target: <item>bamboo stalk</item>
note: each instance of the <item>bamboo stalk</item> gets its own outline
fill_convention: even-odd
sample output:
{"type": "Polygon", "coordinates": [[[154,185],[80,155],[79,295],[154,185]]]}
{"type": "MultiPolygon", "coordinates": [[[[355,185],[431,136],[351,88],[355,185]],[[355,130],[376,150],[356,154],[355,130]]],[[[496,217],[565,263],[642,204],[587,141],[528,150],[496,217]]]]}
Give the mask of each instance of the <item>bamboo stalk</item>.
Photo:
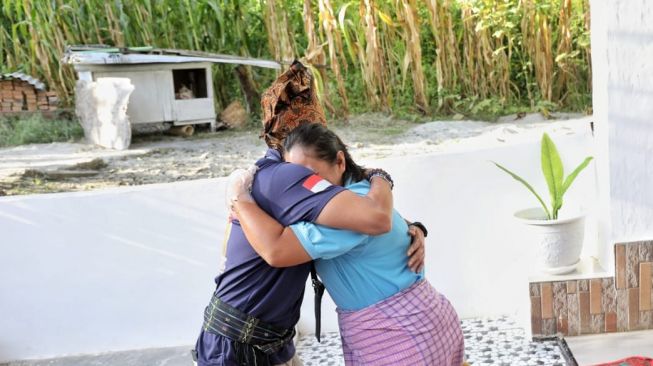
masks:
{"type": "MultiPolygon", "coordinates": [[[[342,103],[340,116],[346,118],[349,113],[349,103],[342,74],[340,68],[340,61],[337,56],[339,53],[344,58],[343,47],[333,9],[329,0],[318,0],[319,12],[319,16],[322,20],[322,28],[327,40],[329,54],[330,66],[336,80],[338,92],[342,103]]],[[[345,65],[347,64],[345,59],[343,59],[345,65]]]]}
{"type": "Polygon", "coordinates": [[[415,0],[401,0],[401,7],[405,20],[402,24],[404,27],[406,46],[408,50],[406,55],[410,55],[410,62],[413,66],[412,75],[415,103],[422,113],[428,113],[429,105],[424,84],[425,79],[422,64],[422,54],[420,41],[419,22],[416,11],[416,5],[415,0]]]}

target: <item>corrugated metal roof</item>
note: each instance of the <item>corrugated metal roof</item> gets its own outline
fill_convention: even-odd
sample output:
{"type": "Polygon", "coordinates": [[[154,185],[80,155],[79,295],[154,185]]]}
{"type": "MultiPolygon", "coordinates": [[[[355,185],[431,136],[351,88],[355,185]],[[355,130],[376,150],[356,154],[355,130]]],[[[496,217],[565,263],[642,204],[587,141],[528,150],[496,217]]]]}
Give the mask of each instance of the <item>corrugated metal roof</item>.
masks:
{"type": "Polygon", "coordinates": [[[239,64],[255,66],[267,68],[280,69],[281,65],[275,61],[241,57],[230,55],[217,54],[187,50],[159,49],[148,47],[114,48],[103,46],[69,46],[64,55],[62,62],[69,64],[140,64],[163,63],[207,62],[220,63],[239,64]]]}
{"type": "Polygon", "coordinates": [[[29,75],[25,74],[21,72],[16,72],[12,73],[0,74],[0,80],[19,79],[27,82],[32,85],[35,89],[40,90],[46,90],[46,85],[39,80],[29,75]]]}

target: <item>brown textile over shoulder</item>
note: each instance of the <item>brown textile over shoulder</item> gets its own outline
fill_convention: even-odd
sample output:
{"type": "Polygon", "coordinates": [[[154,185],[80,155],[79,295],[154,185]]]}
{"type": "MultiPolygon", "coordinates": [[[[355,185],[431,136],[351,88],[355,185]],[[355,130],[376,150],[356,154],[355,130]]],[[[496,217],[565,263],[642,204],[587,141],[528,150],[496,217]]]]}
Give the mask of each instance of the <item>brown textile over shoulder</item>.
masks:
{"type": "Polygon", "coordinates": [[[281,149],[283,141],[290,132],[299,125],[307,123],[320,123],[326,126],[326,117],[317,97],[313,83],[313,78],[309,70],[299,61],[295,61],[288,70],[278,77],[268,89],[263,93],[261,101],[263,116],[263,131],[261,135],[270,148],[281,149]]]}

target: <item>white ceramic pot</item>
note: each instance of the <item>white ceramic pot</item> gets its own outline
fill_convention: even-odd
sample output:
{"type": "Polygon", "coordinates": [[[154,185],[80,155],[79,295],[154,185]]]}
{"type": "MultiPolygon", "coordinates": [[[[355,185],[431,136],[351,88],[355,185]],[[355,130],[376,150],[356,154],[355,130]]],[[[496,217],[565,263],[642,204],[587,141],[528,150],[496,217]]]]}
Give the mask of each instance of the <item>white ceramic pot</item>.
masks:
{"type": "Polygon", "coordinates": [[[530,208],[514,213],[517,219],[527,226],[529,233],[529,238],[537,246],[536,259],[541,270],[550,274],[562,274],[574,271],[579,262],[583,244],[585,227],[585,214],[579,214],[554,220],[547,220],[544,211],[540,208],[530,208]]]}

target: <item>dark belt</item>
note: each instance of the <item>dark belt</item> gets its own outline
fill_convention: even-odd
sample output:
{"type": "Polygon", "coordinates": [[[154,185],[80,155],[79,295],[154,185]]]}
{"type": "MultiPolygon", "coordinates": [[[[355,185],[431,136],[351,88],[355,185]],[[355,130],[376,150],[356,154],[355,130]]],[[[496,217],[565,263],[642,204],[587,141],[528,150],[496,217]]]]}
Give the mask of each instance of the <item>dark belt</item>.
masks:
{"type": "Polygon", "coordinates": [[[255,317],[241,311],[229,305],[222,301],[214,294],[209,304],[205,309],[203,329],[208,332],[226,337],[268,355],[274,354],[291,341],[295,334],[295,328],[286,329],[266,323],[255,317]]]}

